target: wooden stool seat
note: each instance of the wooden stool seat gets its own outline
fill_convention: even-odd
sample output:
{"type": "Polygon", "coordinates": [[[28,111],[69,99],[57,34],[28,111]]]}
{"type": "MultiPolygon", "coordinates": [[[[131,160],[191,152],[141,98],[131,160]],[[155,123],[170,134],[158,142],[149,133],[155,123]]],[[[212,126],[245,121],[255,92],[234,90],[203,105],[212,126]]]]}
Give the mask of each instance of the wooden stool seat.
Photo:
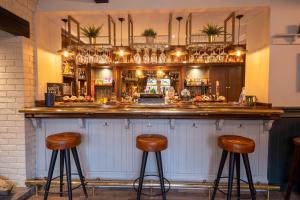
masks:
{"type": "Polygon", "coordinates": [[[219,147],[223,150],[220,162],[216,180],[215,179],[214,187],[211,200],[214,200],[217,192],[224,167],[228,153],[229,155],[229,167],[227,191],[227,200],[230,200],[232,197],[233,182],[234,176],[234,171],[236,167],[237,200],[241,198],[240,190],[240,157],[242,157],[247,177],[252,200],[256,200],[256,191],[254,187],[253,182],[249,159],[248,154],[254,152],[255,146],[255,142],[248,138],[240,136],[232,135],[223,135],[218,138],[218,143],[219,147]]]}
{"type": "Polygon", "coordinates": [[[300,146],[300,137],[297,137],[293,139],[294,145],[299,146],[300,146]]]}
{"type": "Polygon", "coordinates": [[[233,135],[223,135],[218,138],[218,143],[219,147],[226,151],[236,153],[241,153],[243,154],[250,153],[254,152],[255,148],[255,142],[251,139],[245,137],[233,135]]]}
{"type": "Polygon", "coordinates": [[[137,136],[136,141],[136,147],[141,150],[147,152],[158,152],[164,150],[168,147],[168,141],[166,137],[162,135],[156,134],[145,134],[137,136]]]}
{"type": "Polygon", "coordinates": [[[55,150],[59,150],[70,149],[78,146],[81,142],[81,136],[79,133],[69,132],[63,132],[65,133],[60,133],[51,135],[46,138],[46,146],[48,149],[55,150]]]}

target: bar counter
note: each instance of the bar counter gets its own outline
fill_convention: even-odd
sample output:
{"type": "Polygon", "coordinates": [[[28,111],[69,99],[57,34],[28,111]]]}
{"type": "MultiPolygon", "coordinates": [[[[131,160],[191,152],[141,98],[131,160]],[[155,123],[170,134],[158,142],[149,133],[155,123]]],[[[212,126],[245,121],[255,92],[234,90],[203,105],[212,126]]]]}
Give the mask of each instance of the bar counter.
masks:
{"type": "MultiPolygon", "coordinates": [[[[255,152],[250,155],[250,160],[254,182],[268,183],[267,171],[268,161],[268,151],[269,131],[274,120],[280,118],[283,113],[281,109],[275,109],[265,105],[259,105],[255,107],[250,107],[224,103],[206,103],[197,105],[187,105],[183,104],[171,105],[140,104],[126,105],[92,105],[65,104],[51,108],[39,107],[25,108],[19,111],[24,113],[28,121],[31,121],[36,133],[36,178],[46,177],[50,159],[50,151],[46,149],[45,138],[52,134],[68,131],[79,132],[82,136],[82,142],[79,148],[79,154],[84,173],[88,179],[94,179],[99,177],[103,180],[127,180],[131,181],[137,178],[139,174],[142,152],[135,147],[136,137],[141,134],[152,133],[158,133],[167,137],[169,142],[167,150],[162,153],[165,177],[172,181],[181,181],[194,182],[211,181],[215,179],[220,159],[221,151],[217,144],[217,139],[220,135],[227,134],[240,135],[254,139],[256,146],[255,152]]],[[[150,155],[149,165],[146,169],[146,173],[155,175],[156,169],[155,156],[150,155]]],[[[245,178],[245,174],[242,170],[242,177],[245,178]]]]}
{"type": "Polygon", "coordinates": [[[85,118],[140,118],[145,119],[149,118],[156,119],[213,119],[217,118],[232,119],[278,119],[284,112],[280,109],[276,109],[265,106],[249,107],[223,103],[214,103],[210,104],[197,105],[179,105],[157,104],[147,104],[125,105],[108,106],[104,105],[92,105],[92,104],[83,106],[77,105],[60,106],[51,108],[43,107],[39,107],[25,108],[19,111],[25,113],[26,118],[78,118],[76,117],[85,118]]]}

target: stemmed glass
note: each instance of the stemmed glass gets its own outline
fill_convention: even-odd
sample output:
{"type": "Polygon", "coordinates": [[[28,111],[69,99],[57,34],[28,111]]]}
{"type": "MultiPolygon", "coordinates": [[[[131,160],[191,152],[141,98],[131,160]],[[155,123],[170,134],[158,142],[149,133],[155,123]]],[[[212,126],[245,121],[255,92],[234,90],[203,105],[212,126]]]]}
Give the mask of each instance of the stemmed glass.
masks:
{"type": "Polygon", "coordinates": [[[211,54],[210,54],[208,59],[210,63],[211,62],[217,62],[217,58],[218,54],[216,54],[215,50],[212,49],[211,54]]]}
{"type": "Polygon", "coordinates": [[[224,50],[224,46],[223,45],[222,51],[223,52],[219,53],[219,60],[218,58],[219,62],[223,62],[227,61],[228,55],[224,50]]]}
{"type": "Polygon", "coordinates": [[[157,52],[156,54],[157,50],[156,48],[153,48],[151,53],[150,62],[153,63],[157,63],[157,52]]]}
{"type": "Polygon", "coordinates": [[[160,50],[161,52],[159,57],[159,61],[157,62],[161,63],[165,63],[166,61],[166,56],[164,52],[164,48],[162,46],[160,50]]]}
{"type": "Polygon", "coordinates": [[[203,58],[200,60],[205,63],[208,63],[209,61],[208,57],[209,59],[209,54],[208,54],[206,49],[204,49],[204,53],[200,55],[202,56],[199,57],[203,58]]]}
{"type": "Polygon", "coordinates": [[[134,62],[138,64],[142,63],[141,62],[141,58],[140,54],[141,50],[138,48],[137,47],[136,52],[134,56],[134,62]]]}
{"type": "Polygon", "coordinates": [[[149,52],[149,49],[147,47],[144,49],[143,61],[146,65],[147,64],[150,62],[149,52]]]}

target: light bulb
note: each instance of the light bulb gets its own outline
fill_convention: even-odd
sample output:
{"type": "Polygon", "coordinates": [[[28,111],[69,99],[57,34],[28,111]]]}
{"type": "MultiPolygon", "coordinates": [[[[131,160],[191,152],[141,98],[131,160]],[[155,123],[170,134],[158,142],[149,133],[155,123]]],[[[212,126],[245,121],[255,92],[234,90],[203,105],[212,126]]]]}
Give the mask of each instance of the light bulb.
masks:
{"type": "Polygon", "coordinates": [[[122,58],[123,57],[125,53],[123,49],[122,48],[119,52],[119,54],[122,58]]]}
{"type": "Polygon", "coordinates": [[[181,51],[177,50],[179,51],[176,51],[176,56],[179,57],[181,56],[181,51]]]}
{"type": "Polygon", "coordinates": [[[69,52],[66,50],[63,51],[63,56],[66,57],[68,57],[69,56],[69,52]]]}
{"type": "Polygon", "coordinates": [[[242,56],[241,55],[241,51],[239,50],[237,50],[236,55],[238,57],[242,56]]]}

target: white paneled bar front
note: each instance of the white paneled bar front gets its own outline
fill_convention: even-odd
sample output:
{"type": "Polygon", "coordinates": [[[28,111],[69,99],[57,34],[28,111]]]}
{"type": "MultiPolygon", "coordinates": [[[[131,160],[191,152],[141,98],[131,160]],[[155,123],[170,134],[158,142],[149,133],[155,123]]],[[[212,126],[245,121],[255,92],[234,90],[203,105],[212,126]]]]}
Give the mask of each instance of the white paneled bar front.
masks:
{"type": "MultiPolygon", "coordinates": [[[[112,180],[133,180],[139,176],[140,167],[142,152],[135,147],[135,139],[138,134],[157,133],[167,136],[169,142],[168,149],[162,153],[163,159],[163,165],[166,178],[172,181],[213,181],[216,177],[217,170],[219,165],[221,150],[217,144],[217,137],[223,134],[230,134],[241,135],[253,139],[256,144],[255,152],[249,155],[252,173],[254,182],[268,183],[267,177],[268,151],[268,141],[269,133],[266,127],[266,121],[260,120],[225,120],[221,121],[209,119],[180,119],[176,120],[162,119],[133,119],[129,120],[119,119],[85,119],[81,121],[77,119],[52,119],[42,118],[40,124],[36,128],[36,140],[37,144],[36,159],[36,177],[46,177],[52,152],[45,147],[45,139],[49,135],[65,131],[74,131],[82,134],[82,142],[78,150],[84,173],[87,178],[98,178],[112,180]]],[[[147,165],[146,173],[152,174],[156,173],[155,155],[151,155],[147,165]]],[[[246,180],[242,164],[242,177],[246,180]]],[[[227,166],[224,170],[224,175],[227,175],[227,166]]],[[[55,172],[58,176],[58,167],[55,172]]]]}

